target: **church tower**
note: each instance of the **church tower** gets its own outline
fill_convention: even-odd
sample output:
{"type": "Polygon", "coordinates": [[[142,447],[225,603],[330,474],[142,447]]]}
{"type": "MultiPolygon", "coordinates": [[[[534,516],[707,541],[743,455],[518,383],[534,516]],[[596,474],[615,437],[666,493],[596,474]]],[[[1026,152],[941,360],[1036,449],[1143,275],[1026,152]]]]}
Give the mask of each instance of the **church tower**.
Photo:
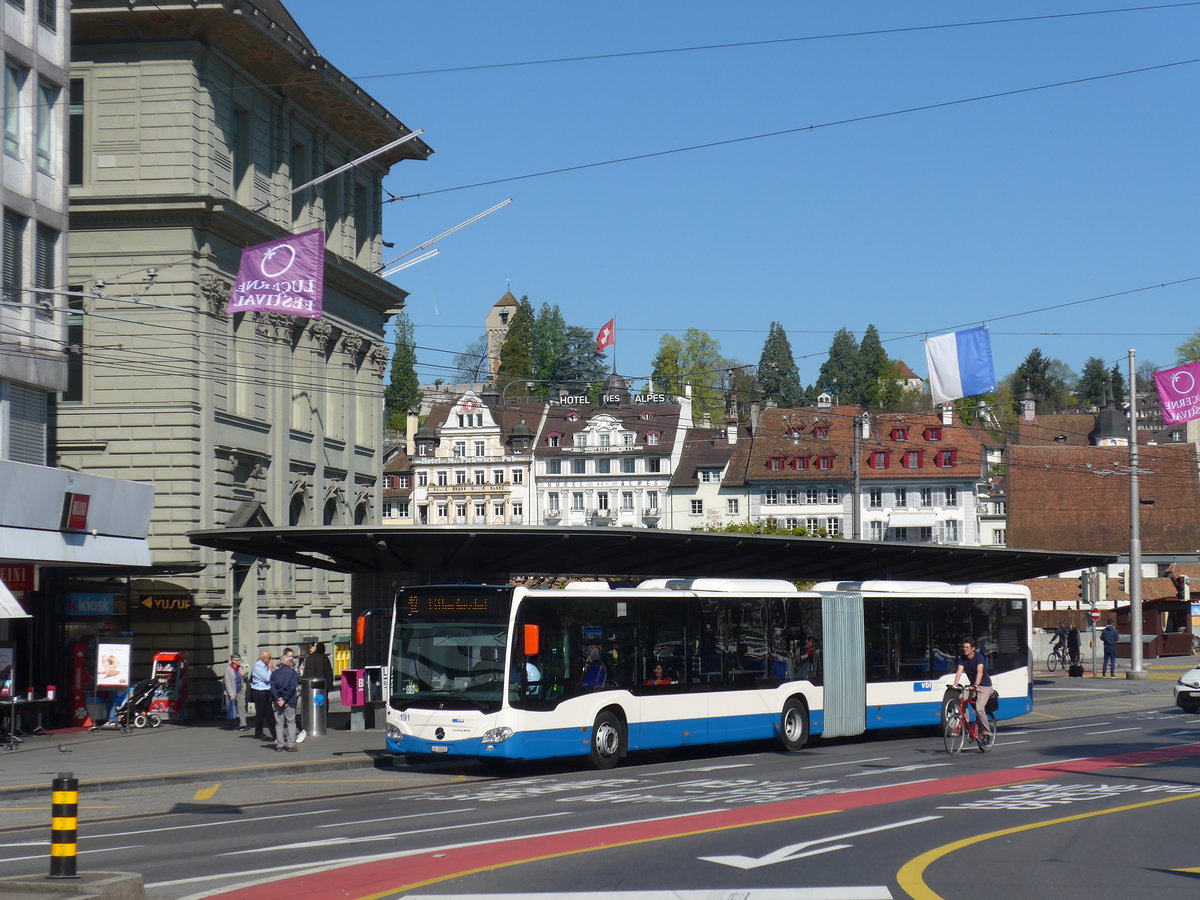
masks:
{"type": "Polygon", "coordinates": [[[493,377],[498,370],[500,362],[500,350],[508,331],[509,325],[518,308],[518,302],[511,291],[507,291],[490,310],[485,321],[485,329],[489,362],[488,370],[493,377]]]}

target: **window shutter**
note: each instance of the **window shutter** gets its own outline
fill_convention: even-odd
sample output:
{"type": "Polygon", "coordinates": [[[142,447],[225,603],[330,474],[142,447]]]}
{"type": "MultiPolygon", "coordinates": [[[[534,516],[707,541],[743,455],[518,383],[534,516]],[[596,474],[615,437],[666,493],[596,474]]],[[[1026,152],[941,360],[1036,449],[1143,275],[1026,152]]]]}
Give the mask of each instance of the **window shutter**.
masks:
{"type": "Polygon", "coordinates": [[[37,389],[9,382],[10,409],[8,443],[9,448],[8,457],[12,461],[38,465],[46,465],[47,408],[46,403],[46,393],[37,389]]]}

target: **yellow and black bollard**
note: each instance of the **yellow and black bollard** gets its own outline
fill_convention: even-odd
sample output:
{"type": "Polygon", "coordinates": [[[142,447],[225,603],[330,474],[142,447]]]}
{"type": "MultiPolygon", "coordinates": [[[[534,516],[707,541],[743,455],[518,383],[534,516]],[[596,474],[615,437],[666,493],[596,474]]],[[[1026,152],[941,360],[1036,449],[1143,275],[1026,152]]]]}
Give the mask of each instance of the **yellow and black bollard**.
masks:
{"type": "Polygon", "coordinates": [[[61,773],[52,781],[52,840],[49,878],[77,878],[76,866],[78,813],[78,780],[70,773],[61,773]]]}

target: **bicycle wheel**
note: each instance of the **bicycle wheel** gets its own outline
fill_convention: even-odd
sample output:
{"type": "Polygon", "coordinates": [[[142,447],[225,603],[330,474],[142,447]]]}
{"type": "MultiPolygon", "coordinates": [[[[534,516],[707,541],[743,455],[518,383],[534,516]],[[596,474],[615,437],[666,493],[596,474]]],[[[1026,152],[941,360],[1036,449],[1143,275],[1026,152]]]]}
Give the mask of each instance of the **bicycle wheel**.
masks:
{"type": "Polygon", "coordinates": [[[964,745],[966,728],[958,709],[954,709],[946,719],[944,729],[944,741],[947,752],[953,756],[957,756],[961,751],[964,745]]]}
{"type": "Polygon", "coordinates": [[[1048,657],[1046,665],[1048,672],[1055,672],[1058,665],[1059,659],[1057,653],[1051,652],[1048,657]]]}
{"type": "Polygon", "coordinates": [[[989,712],[987,715],[987,732],[978,730],[975,738],[978,749],[982,753],[988,752],[993,747],[996,737],[997,722],[994,714],[989,712]]]}

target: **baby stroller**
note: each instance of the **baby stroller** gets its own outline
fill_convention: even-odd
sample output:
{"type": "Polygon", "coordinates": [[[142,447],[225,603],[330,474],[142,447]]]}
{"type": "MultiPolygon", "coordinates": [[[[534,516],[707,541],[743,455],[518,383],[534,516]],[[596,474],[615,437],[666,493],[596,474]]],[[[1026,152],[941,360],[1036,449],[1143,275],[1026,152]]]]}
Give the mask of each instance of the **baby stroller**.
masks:
{"type": "Polygon", "coordinates": [[[112,718],[101,726],[95,726],[94,730],[101,728],[119,728],[124,732],[129,732],[132,728],[157,727],[161,724],[161,718],[155,713],[149,711],[159,685],[158,679],[150,678],[134,684],[114,709],[112,718]]]}

